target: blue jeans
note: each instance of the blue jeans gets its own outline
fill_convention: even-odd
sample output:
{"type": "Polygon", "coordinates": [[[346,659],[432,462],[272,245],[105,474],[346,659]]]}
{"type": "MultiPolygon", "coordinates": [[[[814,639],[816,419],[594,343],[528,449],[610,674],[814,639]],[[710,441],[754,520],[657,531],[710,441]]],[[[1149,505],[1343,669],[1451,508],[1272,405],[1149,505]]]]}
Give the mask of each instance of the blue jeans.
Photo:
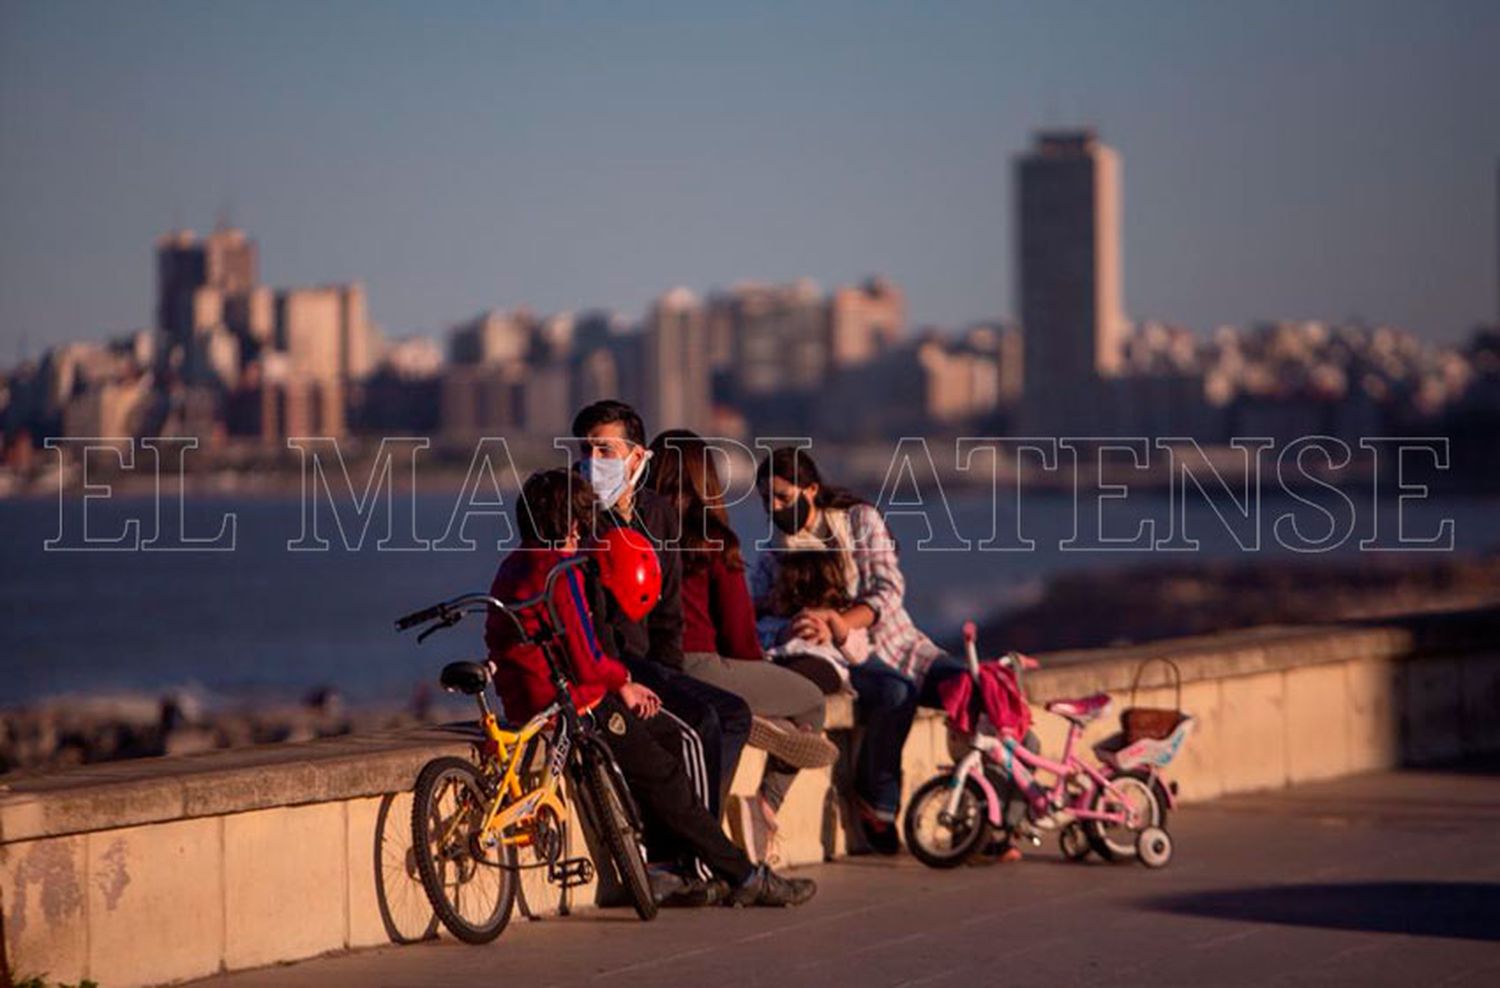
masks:
{"type": "Polygon", "coordinates": [[[965,662],[945,654],[933,662],[920,686],[902,673],[873,657],[865,662],[850,669],[851,682],[857,694],[855,707],[857,720],[864,728],[864,737],[856,757],[854,786],[856,795],[879,818],[894,821],[899,811],[902,781],[902,752],[918,707],[942,708],[937,689],[950,676],[966,674],[965,662]]]}

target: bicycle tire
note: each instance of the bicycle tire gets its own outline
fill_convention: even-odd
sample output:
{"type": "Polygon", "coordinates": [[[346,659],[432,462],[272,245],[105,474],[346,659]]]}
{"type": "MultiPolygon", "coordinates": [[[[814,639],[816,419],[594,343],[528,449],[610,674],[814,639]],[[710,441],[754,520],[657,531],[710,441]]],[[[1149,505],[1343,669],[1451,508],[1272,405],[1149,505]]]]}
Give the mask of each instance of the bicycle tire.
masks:
{"type": "MultiPolygon", "coordinates": [[[[1085,829],[1091,846],[1100,857],[1107,861],[1131,861],[1137,856],[1136,835],[1147,827],[1160,826],[1164,818],[1164,807],[1154,787],[1141,774],[1125,773],[1111,780],[1118,790],[1127,793],[1134,793],[1139,799],[1145,814],[1139,826],[1132,828],[1110,825],[1098,820],[1086,820],[1085,829]]],[[[1111,809],[1112,798],[1102,786],[1093,796],[1091,808],[1097,812],[1111,809]]]]}
{"type": "Polygon", "coordinates": [[[474,837],[488,802],[480,774],[472,763],[457,757],[441,757],[428,762],[420,772],[414,791],[412,810],[412,839],[418,873],[434,913],[456,938],[470,944],[484,944],[497,938],[509,922],[515,902],[517,883],[515,846],[506,843],[487,850],[479,848],[474,837]],[[443,821],[441,802],[449,782],[456,782],[461,788],[454,801],[453,813],[465,812],[472,818],[461,825],[460,833],[447,849],[435,849],[433,845],[438,838],[433,823],[443,821]],[[493,903],[483,889],[474,888],[481,912],[477,921],[464,915],[463,888],[489,873],[498,877],[493,903]]]}
{"type": "Polygon", "coordinates": [[[621,779],[603,760],[608,755],[581,750],[579,774],[581,784],[579,788],[596,833],[601,837],[619,878],[629,895],[637,915],[645,922],[656,918],[658,908],[641,849],[640,838],[626,803],[630,796],[620,791],[621,779]]]}
{"type": "MultiPolygon", "coordinates": [[[[928,780],[913,793],[903,819],[903,829],[906,842],[914,857],[929,867],[941,869],[954,868],[968,861],[987,843],[991,828],[988,817],[988,801],[980,786],[971,778],[965,778],[959,811],[969,826],[958,832],[956,841],[946,849],[930,844],[919,826],[921,813],[936,799],[938,807],[945,804],[951,788],[952,773],[945,773],[928,780]]],[[[956,828],[948,827],[950,833],[956,828]]]]}

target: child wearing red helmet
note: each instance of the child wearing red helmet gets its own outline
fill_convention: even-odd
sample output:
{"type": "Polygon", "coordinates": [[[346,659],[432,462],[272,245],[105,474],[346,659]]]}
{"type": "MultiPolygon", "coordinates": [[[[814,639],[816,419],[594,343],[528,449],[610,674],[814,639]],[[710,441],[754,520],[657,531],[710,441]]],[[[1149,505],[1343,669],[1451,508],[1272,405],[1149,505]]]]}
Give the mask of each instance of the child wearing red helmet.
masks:
{"type": "MultiPolygon", "coordinates": [[[[631,680],[625,666],[599,647],[583,579],[575,569],[556,585],[556,604],[570,666],[571,689],[576,705],[597,723],[645,817],[648,829],[659,828],[693,851],[727,886],[723,900],[734,905],[794,906],[812,897],[817,888],[810,879],[785,879],[763,866],[757,867],[726,836],[698,799],[672,748],[678,743],[677,727],[660,714],[660,701],[652,690],[631,680]]],[[[594,495],[587,482],[569,470],[557,469],[536,472],[526,480],[515,516],[522,544],[501,562],[490,593],[501,600],[525,599],[541,591],[553,566],[580,550],[581,523],[591,516],[594,495]]],[[[527,719],[552,701],[547,665],[537,646],[521,643],[510,621],[493,614],[487,622],[486,637],[495,683],[509,719],[527,719]]],[[[615,596],[622,610],[649,609],[660,587],[654,552],[645,555],[627,532],[602,538],[594,548],[600,583],[615,596]]],[[[537,615],[521,616],[531,632],[537,615]]]]}

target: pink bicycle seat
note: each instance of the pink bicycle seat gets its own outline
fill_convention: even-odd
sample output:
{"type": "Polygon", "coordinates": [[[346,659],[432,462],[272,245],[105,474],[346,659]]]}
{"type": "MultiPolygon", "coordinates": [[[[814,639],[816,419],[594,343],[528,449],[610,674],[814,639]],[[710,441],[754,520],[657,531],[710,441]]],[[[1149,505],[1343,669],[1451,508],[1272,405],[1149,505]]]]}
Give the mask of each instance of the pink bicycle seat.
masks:
{"type": "Polygon", "coordinates": [[[1110,705],[1112,701],[1110,695],[1102,692],[1085,697],[1050,701],[1045,704],[1046,711],[1080,722],[1089,722],[1101,715],[1110,705]]]}

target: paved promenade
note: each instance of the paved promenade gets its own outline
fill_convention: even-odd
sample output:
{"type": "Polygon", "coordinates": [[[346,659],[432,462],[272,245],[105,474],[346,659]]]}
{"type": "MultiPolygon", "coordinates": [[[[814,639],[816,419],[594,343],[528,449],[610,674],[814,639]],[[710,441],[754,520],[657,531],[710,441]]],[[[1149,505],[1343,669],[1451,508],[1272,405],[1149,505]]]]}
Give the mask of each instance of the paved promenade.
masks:
{"type": "Polygon", "coordinates": [[[1282,984],[1500,985],[1500,763],[1457,770],[1375,774],[1187,807],[1171,820],[1178,855],[1169,868],[1153,873],[1137,865],[1067,864],[1049,842],[1015,865],[932,872],[909,859],[859,859],[803,871],[818,878],[823,891],[811,905],[797,910],[663,912],[658,922],[643,925],[623,910],[595,911],[531,924],[517,918],[498,942],[483,948],[448,941],[364,951],[196,982],[203,988],[350,986],[385,988],[502,984],[524,986],[607,984],[686,986],[857,985],[861,988],[1019,984],[1265,985],[1282,984]]]}

